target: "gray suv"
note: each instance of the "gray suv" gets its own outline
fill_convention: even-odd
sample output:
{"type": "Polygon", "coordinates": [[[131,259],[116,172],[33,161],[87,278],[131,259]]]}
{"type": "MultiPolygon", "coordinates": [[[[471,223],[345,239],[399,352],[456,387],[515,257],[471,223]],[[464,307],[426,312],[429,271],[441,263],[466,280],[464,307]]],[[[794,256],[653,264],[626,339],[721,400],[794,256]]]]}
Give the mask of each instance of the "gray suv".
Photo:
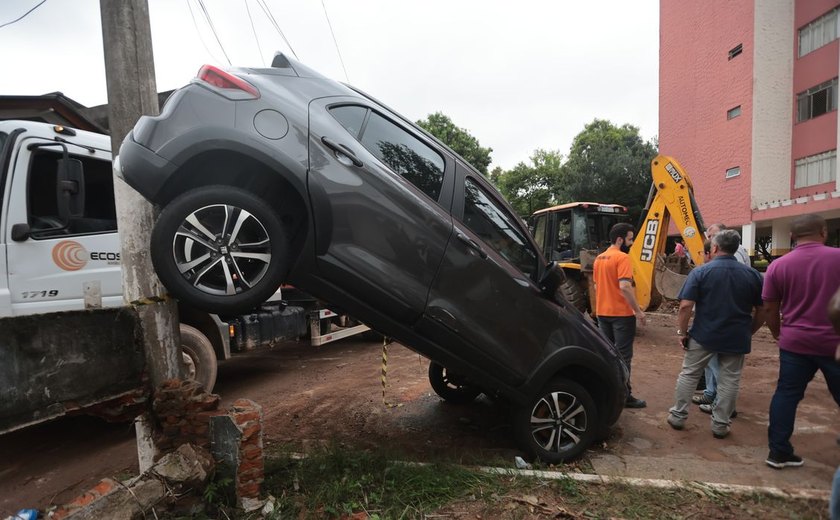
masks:
{"type": "Polygon", "coordinates": [[[203,67],[195,80],[171,95],[159,117],[142,117],[120,147],[117,170],[122,178],[148,200],[163,208],[152,233],[151,254],[156,271],[173,296],[216,314],[241,313],[265,301],[281,283],[287,282],[350,313],[363,322],[432,360],[429,377],[434,390],[446,400],[463,404],[483,393],[512,403],[514,431],[521,449],[546,461],[557,462],[577,457],[594,441],[606,437],[625,403],[627,370],[614,349],[584,317],[556,293],[563,272],[546,263],[522,221],[487,180],[449,148],[388,107],[352,87],[331,80],[279,53],[269,69],[203,67]]]}

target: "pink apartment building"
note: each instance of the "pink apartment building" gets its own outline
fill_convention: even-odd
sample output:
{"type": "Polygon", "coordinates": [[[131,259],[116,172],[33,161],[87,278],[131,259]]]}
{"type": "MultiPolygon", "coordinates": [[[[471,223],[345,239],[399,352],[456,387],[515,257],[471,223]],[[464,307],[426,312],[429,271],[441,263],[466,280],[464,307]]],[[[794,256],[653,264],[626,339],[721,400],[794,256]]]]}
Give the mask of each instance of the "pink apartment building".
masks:
{"type": "Polygon", "coordinates": [[[659,137],[661,153],[677,158],[694,182],[696,198],[706,225],[719,221],[742,231],[743,243],[753,254],[757,237],[771,237],[772,254],[781,254],[790,250],[790,221],[803,213],[819,213],[829,221],[829,245],[840,246],[840,176],[838,172],[838,71],[840,67],[840,0],[660,0],[660,54],[659,137]]]}

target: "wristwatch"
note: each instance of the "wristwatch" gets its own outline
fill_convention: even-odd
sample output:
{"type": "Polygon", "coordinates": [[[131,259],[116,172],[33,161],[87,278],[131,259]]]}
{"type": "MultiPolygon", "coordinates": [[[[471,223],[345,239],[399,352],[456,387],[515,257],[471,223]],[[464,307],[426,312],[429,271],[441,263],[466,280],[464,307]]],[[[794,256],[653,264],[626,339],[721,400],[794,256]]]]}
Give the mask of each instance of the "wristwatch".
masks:
{"type": "Polygon", "coordinates": [[[685,332],[680,329],[677,329],[677,335],[680,336],[685,336],[686,334],[685,332]]]}

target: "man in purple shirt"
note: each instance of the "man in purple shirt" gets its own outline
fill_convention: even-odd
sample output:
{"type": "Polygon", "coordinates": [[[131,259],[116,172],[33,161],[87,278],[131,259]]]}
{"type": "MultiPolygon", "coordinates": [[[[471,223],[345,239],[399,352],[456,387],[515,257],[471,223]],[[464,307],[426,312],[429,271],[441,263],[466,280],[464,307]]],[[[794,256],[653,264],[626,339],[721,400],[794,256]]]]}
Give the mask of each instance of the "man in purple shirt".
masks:
{"type": "Polygon", "coordinates": [[[804,464],[802,458],[796,455],[790,440],[793,433],[797,406],[803,397],[807,386],[819,368],[834,399],[840,406],[840,366],[834,360],[835,349],[840,341],[840,337],[833,329],[826,312],[830,300],[840,285],[840,249],[825,246],[827,227],[824,219],[816,215],[805,215],[794,219],[791,228],[791,238],[798,242],[793,251],[771,263],[767,270],[762,293],[767,315],[767,324],[780,347],[780,363],[777,387],[771,402],[768,428],[769,454],[765,463],[776,469],[804,464]]]}

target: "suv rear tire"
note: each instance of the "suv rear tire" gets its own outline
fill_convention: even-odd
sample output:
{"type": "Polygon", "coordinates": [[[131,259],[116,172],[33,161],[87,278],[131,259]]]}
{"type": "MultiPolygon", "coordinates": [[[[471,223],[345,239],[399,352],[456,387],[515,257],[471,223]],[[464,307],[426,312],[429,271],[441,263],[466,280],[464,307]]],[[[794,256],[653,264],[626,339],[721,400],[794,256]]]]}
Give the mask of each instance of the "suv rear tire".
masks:
{"type": "Polygon", "coordinates": [[[527,405],[514,412],[514,433],[518,445],[530,455],[534,456],[547,463],[559,463],[577,458],[592,444],[597,436],[597,409],[591,396],[581,385],[573,381],[561,378],[556,378],[548,383],[527,405]]]}
{"type": "Polygon", "coordinates": [[[277,290],[287,273],[290,260],[286,233],[279,217],[267,203],[252,193],[239,188],[218,185],[199,188],[187,192],[170,202],[160,214],[151,235],[151,256],[154,267],[162,282],[175,297],[197,308],[216,314],[236,314],[246,312],[264,302],[277,290]]]}

